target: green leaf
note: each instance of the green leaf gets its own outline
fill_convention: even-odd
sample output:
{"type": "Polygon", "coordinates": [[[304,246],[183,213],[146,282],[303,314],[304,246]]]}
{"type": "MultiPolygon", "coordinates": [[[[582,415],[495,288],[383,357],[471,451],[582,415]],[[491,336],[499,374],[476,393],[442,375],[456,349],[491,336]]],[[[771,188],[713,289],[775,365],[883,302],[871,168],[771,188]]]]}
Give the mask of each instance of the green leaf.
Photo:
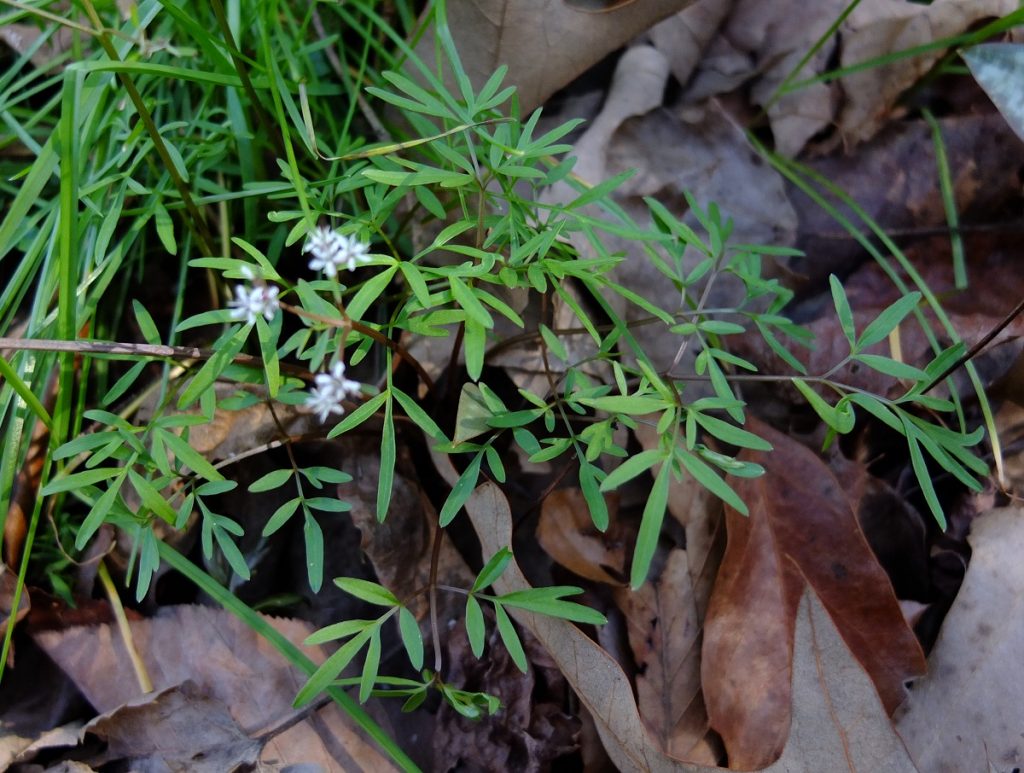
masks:
{"type": "Polygon", "coordinates": [[[404,606],[399,609],[399,627],[402,641],[408,655],[410,663],[414,670],[418,671],[423,668],[424,652],[423,637],[414,615],[404,606]]]}
{"type": "Polygon", "coordinates": [[[341,484],[347,483],[353,480],[352,475],[342,471],[330,467],[322,466],[312,466],[299,470],[309,477],[324,483],[341,484]]]}
{"type": "Polygon", "coordinates": [[[465,470],[460,476],[444,504],[439,517],[439,523],[442,528],[447,526],[456,516],[475,489],[483,457],[483,451],[478,451],[465,470]]]}
{"type": "Polygon", "coordinates": [[[909,420],[903,415],[903,421],[913,470],[926,502],[933,516],[943,531],[947,527],[946,519],[932,482],[931,475],[928,469],[919,445],[915,437],[909,420]]]}
{"type": "Polygon", "coordinates": [[[565,348],[560,338],[553,333],[547,325],[540,323],[539,328],[543,340],[548,349],[557,357],[565,363],[569,363],[569,358],[565,348]]]}
{"type": "Polygon", "coordinates": [[[392,386],[391,392],[411,420],[429,437],[442,442],[449,442],[447,436],[419,404],[409,395],[392,386]]]}
{"type": "Polygon", "coordinates": [[[333,624],[320,629],[306,638],[304,642],[307,646],[313,646],[348,637],[365,630],[377,622],[373,620],[353,619],[333,624]]]}
{"type": "Polygon", "coordinates": [[[398,265],[393,265],[366,281],[346,306],[346,311],[351,318],[362,319],[367,309],[373,304],[377,302],[398,269],[398,265]]]}
{"type": "Polygon", "coordinates": [[[297,695],[293,704],[295,708],[300,708],[310,702],[336,679],[369,640],[376,627],[370,626],[363,630],[327,659],[313,674],[297,695]]]}
{"type": "Polygon", "coordinates": [[[671,464],[663,463],[655,480],[644,508],[633,556],[630,584],[633,589],[638,589],[646,580],[659,539],[666,509],[671,478],[671,464]]]}
{"type": "Polygon", "coordinates": [[[133,487],[138,494],[143,504],[155,514],[170,524],[174,524],[176,520],[176,513],[173,509],[151,482],[140,475],[134,470],[129,468],[128,475],[133,487]]]}
{"type": "Polygon", "coordinates": [[[608,621],[605,617],[591,608],[575,602],[566,601],[561,597],[583,593],[582,589],[574,586],[551,586],[553,587],[534,588],[512,592],[498,597],[494,600],[503,605],[519,608],[533,613],[542,614],[584,624],[603,625],[608,621]]]}
{"type": "Polygon", "coordinates": [[[468,595],[466,605],[465,626],[471,649],[475,657],[479,659],[483,654],[485,638],[485,626],[483,614],[480,604],[473,595],[468,595]]]}
{"type": "Polygon", "coordinates": [[[124,472],[123,468],[98,468],[92,470],[88,470],[63,477],[56,478],[50,481],[40,492],[44,497],[57,493],[77,489],[115,477],[124,472]]]}
{"type": "Polygon", "coordinates": [[[834,274],[830,274],[829,278],[834,304],[841,328],[850,345],[852,351],[855,346],[856,334],[854,319],[845,291],[840,281],[834,274]]]}
{"type": "Polygon", "coordinates": [[[371,695],[378,674],[381,654],[381,645],[380,626],[375,626],[372,631],[366,653],[360,679],[359,694],[359,701],[364,704],[371,695]]]}
{"type": "Polygon", "coordinates": [[[83,522],[75,539],[75,546],[77,550],[81,551],[106,519],[114,504],[128,472],[126,467],[117,478],[94,503],[83,522]]]}
{"type": "Polygon", "coordinates": [[[281,385],[280,366],[277,349],[277,343],[280,331],[282,317],[278,315],[273,322],[269,323],[261,316],[256,318],[256,329],[261,351],[268,392],[271,398],[276,398],[281,385]]]}
{"type": "Polygon", "coordinates": [[[928,377],[925,371],[905,363],[883,356],[868,354],[856,354],[853,359],[862,362],[878,372],[899,379],[904,379],[914,381],[926,381],[928,377]]]}
{"type": "Polygon", "coordinates": [[[284,525],[293,515],[296,511],[301,501],[301,497],[296,497],[287,501],[278,507],[267,522],[261,534],[263,537],[267,537],[274,533],[284,525]]]}
{"type": "Polygon", "coordinates": [[[667,459],[665,453],[656,449],[650,449],[634,455],[610,472],[598,489],[602,492],[607,492],[613,490],[624,483],[637,477],[655,465],[667,459]]]}
{"type": "Polygon", "coordinates": [[[378,478],[376,512],[377,522],[383,522],[387,515],[392,495],[395,466],[397,457],[396,440],[393,418],[393,400],[387,399],[385,406],[385,413],[382,430],[382,436],[380,450],[380,464],[378,478]]]}
{"type": "Polygon", "coordinates": [[[160,344],[160,335],[157,327],[150,314],[138,300],[132,299],[133,312],[142,334],[147,343],[154,345],[160,344]]]}
{"type": "Polygon", "coordinates": [[[212,387],[214,383],[239,352],[240,352],[251,326],[240,327],[232,327],[225,336],[221,336],[216,347],[216,352],[200,369],[182,393],[178,402],[179,409],[183,409],[189,406],[204,393],[212,387]]]}
{"type": "Polygon", "coordinates": [[[332,497],[313,497],[305,499],[305,504],[312,509],[328,512],[346,512],[352,509],[351,503],[332,497]]]}
{"type": "Polygon", "coordinates": [[[382,585],[370,581],[357,578],[340,577],[334,579],[334,583],[343,591],[355,597],[372,604],[388,607],[395,607],[400,606],[400,602],[394,594],[382,585]]]}
{"type": "Polygon", "coordinates": [[[389,398],[389,391],[385,390],[365,402],[349,414],[328,433],[327,437],[332,438],[349,431],[360,425],[374,415],[379,408],[389,398]]]}
{"type": "Polygon", "coordinates": [[[501,576],[512,558],[513,554],[509,548],[505,547],[495,553],[488,561],[478,575],[469,593],[475,593],[483,590],[488,587],[501,576]]]}
{"type": "Polygon", "coordinates": [[[609,526],[609,513],[606,500],[601,492],[595,472],[596,468],[584,459],[580,461],[578,476],[581,490],[587,503],[593,523],[598,530],[604,532],[609,526]]]}
{"type": "Polygon", "coordinates": [[[464,333],[464,342],[463,346],[465,357],[467,373],[471,381],[479,381],[481,376],[486,354],[486,328],[474,319],[470,318],[465,320],[464,333]]]}
{"type": "Polygon", "coordinates": [[[185,464],[201,477],[209,481],[223,481],[224,478],[209,461],[178,435],[172,432],[158,428],[154,431],[160,435],[163,441],[173,452],[179,461],[185,464]]]}
{"type": "Polygon", "coordinates": [[[500,603],[494,603],[497,627],[503,643],[511,658],[515,664],[522,673],[527,673],[527,659],[520,640],[512,622],[500,603]]]}
{"type": "Polygon", "coordinates": [[[138,361],[131,368],[120,377],[101,399],[101,403],[105,406],[108,406],[119,398],[133,385],[148,363],[145,361],[138,361]]]}
{"type": "Polygon", "coordinates": [[[251,577],[250,570],[240,550],[231,538],[227,535],[223,529],[215,527],[213,531],[214,536],[222,553],[235,574],[242,579],[248,581],[251,577]]]}
{"type": "Polygon", "coordinates": [[[695,411],[695,419],[710,435],[722,441],[732,445],[753,450],[768,451],[772,450],[771,443],[748,431],[720,419],[695,411]]]}
{"type": "Polygon", "coordinates": [[[322,585],[324,564],[323,533],[318,523],[308,508],[303,506],[304,519],[303,524],[303,534],[306,553],[307,576],[310,588],[314,593],[318,593],[322,585]]]}
{"type": "Polygon", "coordinates": [[[248,486],[247,490],[251,493],[256,493],[268,491],[278,488],[286,483],[293,476],[293,470],[290,468],[282,468],[270,472],[262,476],[248,486]]]}
{"type": "Polygon", "coordinates": [[[847,397],[855,404],[863,408],[869,413],[900,434],[904,434],[905,430],[898,416],[886,403],[872,395],[860,393],[852,393],[847,397]]]}
{"type": "Polygon", "coordinates": [[[880,313],[878,317],[865,328],[856,344],[856,350],[863,350],[885,339],[902,322],[904,318],[914,310],[920,301],[921,293],[917,292],[911,292],[896,301],[880,313]]]}
{"type": "Polygon", "coordinates": [[[664,398],[649,396],[630,396],[613,395],[604,397],[586,398],[578,398],[577,403],[610,413],[642,415],[662,411],[668,407],[664,398]]]}
{"type": "Polygon", "coordinates": [[[811,386],[801,379],[792,377],[791,381],[826,425],[838,432],[838,423],[833,407],[828,404],[811,386]]]}
{"type": "Polygon", "coordinates": [[[677,448],[677,457],[680,462],[693,477],[698,482],[726,503],[743,515],[748,515],[748,508],[736,493],[714,470],[698,457],[683,450],[677,448]]]}
{"type": "Polygon", "coordinates": [[[494,321],[490,314],[466,284],[456,276],[449,276],[449,282],[453,298],[469,317],[485,328],[490,330],[494,325],[494,321]]]}
{"type": "Polygon", "coordinates": [[[755,324],[762,337],[772,351],[797,372],[803,375],[807,373],[806,366],[802,363],[781,343],[768,326],[759,320],[755,320],[755,324]]]}

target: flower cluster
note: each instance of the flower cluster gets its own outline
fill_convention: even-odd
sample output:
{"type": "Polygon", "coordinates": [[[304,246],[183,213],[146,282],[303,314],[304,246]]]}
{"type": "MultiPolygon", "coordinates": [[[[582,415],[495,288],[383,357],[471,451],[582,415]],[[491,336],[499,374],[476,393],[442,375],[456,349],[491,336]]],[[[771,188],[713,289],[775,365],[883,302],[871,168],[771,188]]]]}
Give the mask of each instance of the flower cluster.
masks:
{"type": "Polygon", "coordinates": [[[332,413],[343,414],[344,410],[340,403],[348,396],[358,394],[361,389],[361,383],[344,378],[345,366],[343,362],[337,360],[331,368],[329,372],[317,374],[315,378],[315,384],[306,400],[306,406],[318,414],[321,422],[325,422],[332,413]]]}
{"type": "Polygon", "coordinates": [[[334,278],[343,266],[351,271],[370,259],[367,255],[369,244],[360,241],[354,236],[343,235],[325,226],[319,226],[308,238],[302,253],[312,253],[313,257],[309,264],[310,269],[321,271],[329,278],[334,278]]]}
{"type": "Polygon", "coordinates": [[[244,319],[249,324],[254,324],[258,316],[262,315],[269,323],[279,310],[278,287],[272,285],[260,284],[250,288],[243,285],[235,285],[235,298],[230,301],[228,305],[232,308],[231,317],[240,320],[244,319]]]}

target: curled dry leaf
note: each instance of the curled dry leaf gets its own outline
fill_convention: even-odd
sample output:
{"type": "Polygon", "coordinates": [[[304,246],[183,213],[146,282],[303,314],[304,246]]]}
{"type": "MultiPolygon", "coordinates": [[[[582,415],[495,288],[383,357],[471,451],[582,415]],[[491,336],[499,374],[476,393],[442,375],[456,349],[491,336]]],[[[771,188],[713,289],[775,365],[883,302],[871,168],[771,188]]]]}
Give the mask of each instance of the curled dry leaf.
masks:
{"type": "MultiPolygon", "coordinates": [[[[832,619],[814,593],[807,590],[798,606],[795,618],[795,652],[792,671],[792,732],[780,760],[765,769],[765,773],[821,773],[825,771],[890,771],[894,773],[912,773],[916,770],[894,730],[871,682],[838,633],[832,619]]],[[[662,752],[643,728],[629,681],[612,658],[574,625],[554,618],[513,611],[512,615],[541,641],[591,714],[607,751],[620,771],[664,773],[710,773],[720,769],[682,762],[662,752]]],[[[465,506],[486,555],[510,543],[512,519],[508,503],[498,487],[488,482],[476,490],[465,506]]],[[[530,587],[514,559],[494,586],[499,594],[530,587]]]]}
{"type": "Polygon", "coordinates": [[[226,771],[247,770],[257,763],[262,745],[262,741],[249,738],[223,703],[207,696],[192,682],[185,683],[126,704],[89,722],[82,730],[82,738],[88,732],[106,742],[107,748],[97,764],[117,761],[128,764],[132,770],[188,770],[197,773],[222,773],[226,771]]]}
{"type": "MultiPolygon", "coordinates": [[[[965,32],[978,20],[1003,16],[1018,9],[1017,0],[936,0],[928,5],[892,0],[867,0],[854,9],[843,28],[841,66],[848,67],[895,53],[909,50],[965,32]]],[[[851,73],[841,78],[846,100],[839,117],[839,127],[845,139],[860,142],[873,136],[887,121],[901,94],[926,74],[945,52],[941,47],[910,57],[899,57],[890,62],[851,73]]]]}
{"type": "MultiPolygon", "coordinates": [[[[537,527],[537,539],[546,552],[557,562],[577,575],[594,581],[616,586],[624,583],[625,571],[625,545],[621,541],[609,540],[609,533],[602,534],[594,527],[582,490],[575,488],[554,490],[544,501],[537,527]]],[[[615,523],[614,512],[610,520],[615,523]]]]}
{"type": "Polygon", "coordinates": [[[706,47],[713,38],[731,9],[731,3],[724,0],[698,0],[694,4],[654,26],[649,33],[654,46],[667,58],[673,75],[679,83],[684,84],[688,82],[706,47]]]}
{"type": "MultiPolygon", "coordinates": [[[[228,706],[233,720],[248,731],[258,732],[279,727],[295,716],[291,703],[306,678],[287,664],[277,651],[246,625],[224,610],[197,606],[164,607],[156,618],[130,621],[133,639],[157,691],[192,681],[209,697],[228,706]]],[[[34,639],[74,681],[83,694],[98,711],[111,712],[140,695],[122,639],[111,624],[37,633],[34,639]]],[[[260,759],[289,763],[315,763],[331,770],[337,763],[337,755],[343,752],[356,768],[377,771],[394,770],[392,763],[366,740],[337,705],[330,704],[271,738],[264,746],[260,759]]],[[[293,642],[300,643],[313,631],[304,621],[269,619],[270,623],[293,642]]],[[[307,653],[318,663],[324,659],[318,650],[307,653]]]]}
{"type": "Polygon", "coordinates": [[[781,754],[790,728],[791,670],[796,613],[805,585],[809,584],[831,616],[844,641],[875,683],[886,710],[891,714],[905,698],[904,682],[923,673],[925,665],[920,646],[904,620],[890,582],[871,551],[845,493],[827,466],[813,453],[790,438],[751,418],[747,427],[773,444],[771,453],[744,453],[739,457],[762,464],[767,472],[762,478],[737,480],[735,488],[750,510],[748,518],[726,507],[728,542],[706,620],[702,667],[704,694],[712,725],[724,739],[732,766],[746,769],[767,765],[781,754]]]}
{"type": "MultiPolygon", "coordinates": [[[[477,89],[503,64],[509,67],[506,83],[517,86],[522,110],[531,112],[554,93],[601,59],[656,23],[690,4],[693,0],[649,0],[601,13],[582,12],[562,0],[451,0],[447,3],[451,30],[465,70],[477,89]]],[[[434,36],[429,30],[421,39],[417,52],[427,63],[433,63],[434,36]]]]}
{"type": "Polygon", "coordinates": [[[646,583],[635,593],[623,587],[616,591],[615,600],[627,620],[629,642],[638,668],[636,679],[638,708],[644,723],[661,748],[673,757],[713,765],[717,757],[713,748],[703,742],[708,730],[708,719],[701,692],[700,659],[702,620],[694,597],[687,552],[677,549],[670,553],[660,577],[646,583]]]}
{"type": "Polygon", "coordinates": [[[943,624],[936,644],[929,658],[929,674],[913,687],[904,712],[898,719],[897,729],[921,769],[942,773],[988,769],[1011,770],[1024,764],[1020,733],[1022,675],[1021,656],[1024,647],[1024,565],[1020,558],[1024,545],[1024,508],[997,509],[975,520],[969,539],[973,552],[961,590],[943,624]]]}

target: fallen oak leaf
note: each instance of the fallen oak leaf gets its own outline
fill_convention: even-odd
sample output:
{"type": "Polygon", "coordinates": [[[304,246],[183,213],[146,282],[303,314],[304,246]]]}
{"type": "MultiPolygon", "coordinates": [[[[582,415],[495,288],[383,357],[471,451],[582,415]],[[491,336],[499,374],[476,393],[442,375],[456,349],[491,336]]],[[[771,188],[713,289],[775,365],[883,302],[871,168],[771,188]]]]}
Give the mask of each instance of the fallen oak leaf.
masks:
{"type": "MultiPolygon", "coordinates": [[[[909,773],[917,771],[891,725],[871,681],[844,644],[824,607],[811,590],[806,590],[797,610],[792,688],[792,717],[790,738],[778,761],[764,769],[764,773],[817,773],[840,770],[909,773]]],[[[605,748],[619,770],[660,773],[709,773],[724,769],[682,762],[664,753],[649,737],[640,719],[629,681],[616,662],[570,622],[510,609],[511,614],[543,643],[594,719],[605,748]]],[[[485,554],[492,554],[511,543],[512,519],[508,502],[497,486],[488,482],[476,489],[465,506],[485,554]]],[[[493,586],[499,594],[531,588],[514,559],[493,586]]]]}
{"type": "Polygon", "coordinates": [[[735,486],[751,512],[747,518],[726,506],[728,542],[706,619],[702,663],[704,695],[712,725],[723,738],[733,766],[756,769],[778,758],[788,737],[791,696],[791,671],[797,610],[806,585],[810,585],[831,616],[848,647],[874,681],[887,712],[892,714],[905,697],[904,682],[925,672],[924,656],[916,639],[905,622],[888,577],[872,553],[844,491],[828,467],[812,451],[751,417],[747,427],[773,445],[771,453],[745,452],[738,458],[763,464],[767,474],[757,479],[741,479],[735,486]]]}
{"type": "MultiPolygon", "coordinates": [[[[523,112],[528,112],[541,105],[553,94],[597,62],[658,22],[691,4],[694,0],[649,0],[600,13],[583,12],[559,0],[450,0],[446,6],[451,31],[465,71],[475,88],[480,88],[500,65],[509,66],[505,82],[516,86],[523,112]]],[[[421,38],[416,53],[428,64],[432,62],[435,36],[429,29],[421,38]]]]}

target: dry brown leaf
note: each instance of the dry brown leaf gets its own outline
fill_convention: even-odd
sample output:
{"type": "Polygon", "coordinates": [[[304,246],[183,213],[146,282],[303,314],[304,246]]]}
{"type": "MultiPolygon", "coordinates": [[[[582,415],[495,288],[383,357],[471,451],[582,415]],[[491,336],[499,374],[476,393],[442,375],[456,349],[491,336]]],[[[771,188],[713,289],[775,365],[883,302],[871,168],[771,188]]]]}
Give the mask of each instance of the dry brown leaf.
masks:
{"type": "Polygon", "coordinates": [[[732,7],[732,0],[697,0],[693,5],[662,21],[650,30],[650,36],[654,46],[667,58],[673,75],[679,83],[684,84],[688,82],[706,47],[713,38],[732,7]]]}
{"type": "MultiPolygon", "coordinates": [[[[964,32],[981,19],[1007,15],[1018,8],[1017,0],[938,0],[926,5],[898,0],[862,0],[843,25],[841,66],[847,67],[894,53],[911,49],[964,32]]],[[[926,74],[946,51],[939,48],[913,57],[903,57],[887,64],[858,71],[841,78],[845,101],[839,117],[839,127],[845,140],[859,143],[871,137],[888,121],[899,96],[926,74]]]]}
{"type": "MultiPolygon", "coordinates": [[[[448,0],[448,17],[454,40],[464,67],[475,87],[479,88],[501,64],[509,67],[506,83],[517,86],[522,111],[531,111],[591,66],[661,20],[687,6],[693,0],[651,0],[603,13],[587,13],[573,8],[563,0],[448,0]]],[[[434,35],[428,30],[417,48],[417,53],[428,63],[434,63],[434,35]]]]}
{"type": "MultiPolygon", "coordinates": [[[[557,562],[579,576],[595,581],[617,586],[624,582],[626,561],[624,542],[612,540],[609,544],[608,533],[602,534],[594,526],[589,510],[581,490],[576,488],[554,490],[544,501],[537,527],[537,539],[543,549],[557,562]]],[[[615,517],[613,512],[610,519],[615,523],[615,517]]]]}
{"type": "MultiPolygon", "coordinates": [[[[818,773],[841,770],[910,773],[917,771],[893,730],[871,681],[845,646],[829,616],[813,592],[807,591],[799,606],[796,623],[792,689],[792,733],[780,760],[766,769],[764,773],[818,773]]],[[[650,738],[642,725],[628,680],[612,658],[576,627],[562,620],[515,611],[512,616],[535,635],[547,649],[594,719],[606,749],[621,772],[708,773],[722,769],[681,762],[663,753],[650,738]]],[[[511,543],[511,511],[499,487],[487,482],[476,490],[465,506],[486,555],[511,543]]],[[[514,560],[495,584],[498,594],[530,587],[514,560]]]]}
{"type": "Polygon", "coordinates": [[[673,757],[711,765],[717,761],[712,748],[702,743],[709,726],[701,692],[700,649],[702,622],[694,597],[686,551],[676,549],[670,553],[660,576],[653,582],[647,582],[635,593],[624,587],[616,591],[615,601],[627,619],[629,641],[638,670],[636,680],[638,708],[646,726],[663,750],[673,757]]]}
{"type": "Polygon", "coordinates": [[[132,771],[141,771],[187,770],[196,773],[229,773],[233,771],[250,769],[259,759],[262,742],[248,737],[223,703],[207,696],[194,683],[186,682],[124,705],[89,722],[81,732],[95,735],[107,743],[107,747],[100,760],[91,761],[94,765],[115,762],[127,763],[132,771]]]}
{"type": "MultiPolygon", "coordinates": [[[[155,619],[129,621],[136,646],[158,691],[192,680],[209,696],[228,706],[235,721],[251,733],[276,727],[295,715],[290,704],[306,679],[249,627],[224,610],[197,606],[164,607],[155,619]]],[[[140,694],[122,639],[111,624],[38,633],[34,639],[72,679],[92,705],[101,712],[111,712],[140,694]]],[[[338,762],[337,754],[347,755],[343,763],[355,770],[390,771],[394,766],[356,730],[347,717],[335,704],[328,704],[312,716],[268,740],[260,759],[294,764],[312,762],[330,769],[338,762]]],[[[271,624],[293,642],[301,642],[313,631],[309,624],[296,620],[268,619],[271,624]]],[[[322,662],[324,656],[317,650],[306,653],[317,662],[322,662]]]]}
{"type": "MultiPolygon", "coordinates": [[[[826,157],[806,160],[807,165],[849,195],[887,234],[914,236],[918,229],[946,228],[947,219],[939,183],[932,130],[924,120],[894,123],[850,155],[835,153],[826,157]]],[[[1016,172],[1024,163],[1024,147],[1001,115],[995,113],[954,115],[938,118],[948,160],[956,207],[963,223],[985,222],[1020,196],[1020,179],[1016,172]]],[[[811,287],[825,287],[829,272],[844,276],[865,257],[863,247],[825,210],[794,186],[789,186],[788,195],[798,213],[800,222],[796,246],[809,257],[794,260],[791,267],[811,287]]],[[[942,257],[929,258],[928,265],[951,262],[944,249],[942,257]]],[[[968,249],[968,255],[985,252],[981,249],[968,249]]]]}
{"type": "Polygon", "coordinates": [[[1024,507],[997,509],[975,520],[969,540],[973,551],[963,585],[941,629],[937,643],[929,658],[929,675],[914,685],[904,713],[897,720],[897,730],[922,770],[940,773],[994,769],[1005,772],[1024,765],[1024,751],[1021,744],[1021,698],[1024,682],[1021,655],[1024,650],[1024,530],[1024,507]]]}
{"type": "MultiPolygon", "coordinates": [[[[731,91],[747,80],[751,80],[751,98],[756,105],[766,105],[789,74],[848,4],[847,0],[820,0],[814,3],[806,3],[799,0],[777,0],[767,3],[757,0],[737,0],[719,34],[705,52],[685,96],[687,102],[694,102],[731,91]]],[[[808,139],[833,122],[837,106],[833,89],[824,84],[818,83],[781,96],[767,109],[776,149],[784,155],[796,155],[808,139]]],[[[835,40],[826,42],[806,64],[796,78],[800,79],[823,73],[835,51],[835,40]]]]}
{"type": "Polygon", "coordinates": [[[888,578],[873,555],[843,489],[825,464],[812,452],[786,436],[751,418],[747,427],[774,446],[770,453],[743,452],[740,457],[761,463],[767,471],[762,478],[737,480],[734,488],[751,510],[748,518],[727,507],[728,542],[706,620],[702,667],[705,699],[712,724],[725,741],[731,765],[743,769],[767,765],[780,754],[788,737],[793,636],[796,612],[805,584],[809,584],[831,615],[844,640],[875,683],[887,711],[894,712],[905,697],[904,681],[924,672],[924,658],[917,640],[905,623],[888,578]]]}

